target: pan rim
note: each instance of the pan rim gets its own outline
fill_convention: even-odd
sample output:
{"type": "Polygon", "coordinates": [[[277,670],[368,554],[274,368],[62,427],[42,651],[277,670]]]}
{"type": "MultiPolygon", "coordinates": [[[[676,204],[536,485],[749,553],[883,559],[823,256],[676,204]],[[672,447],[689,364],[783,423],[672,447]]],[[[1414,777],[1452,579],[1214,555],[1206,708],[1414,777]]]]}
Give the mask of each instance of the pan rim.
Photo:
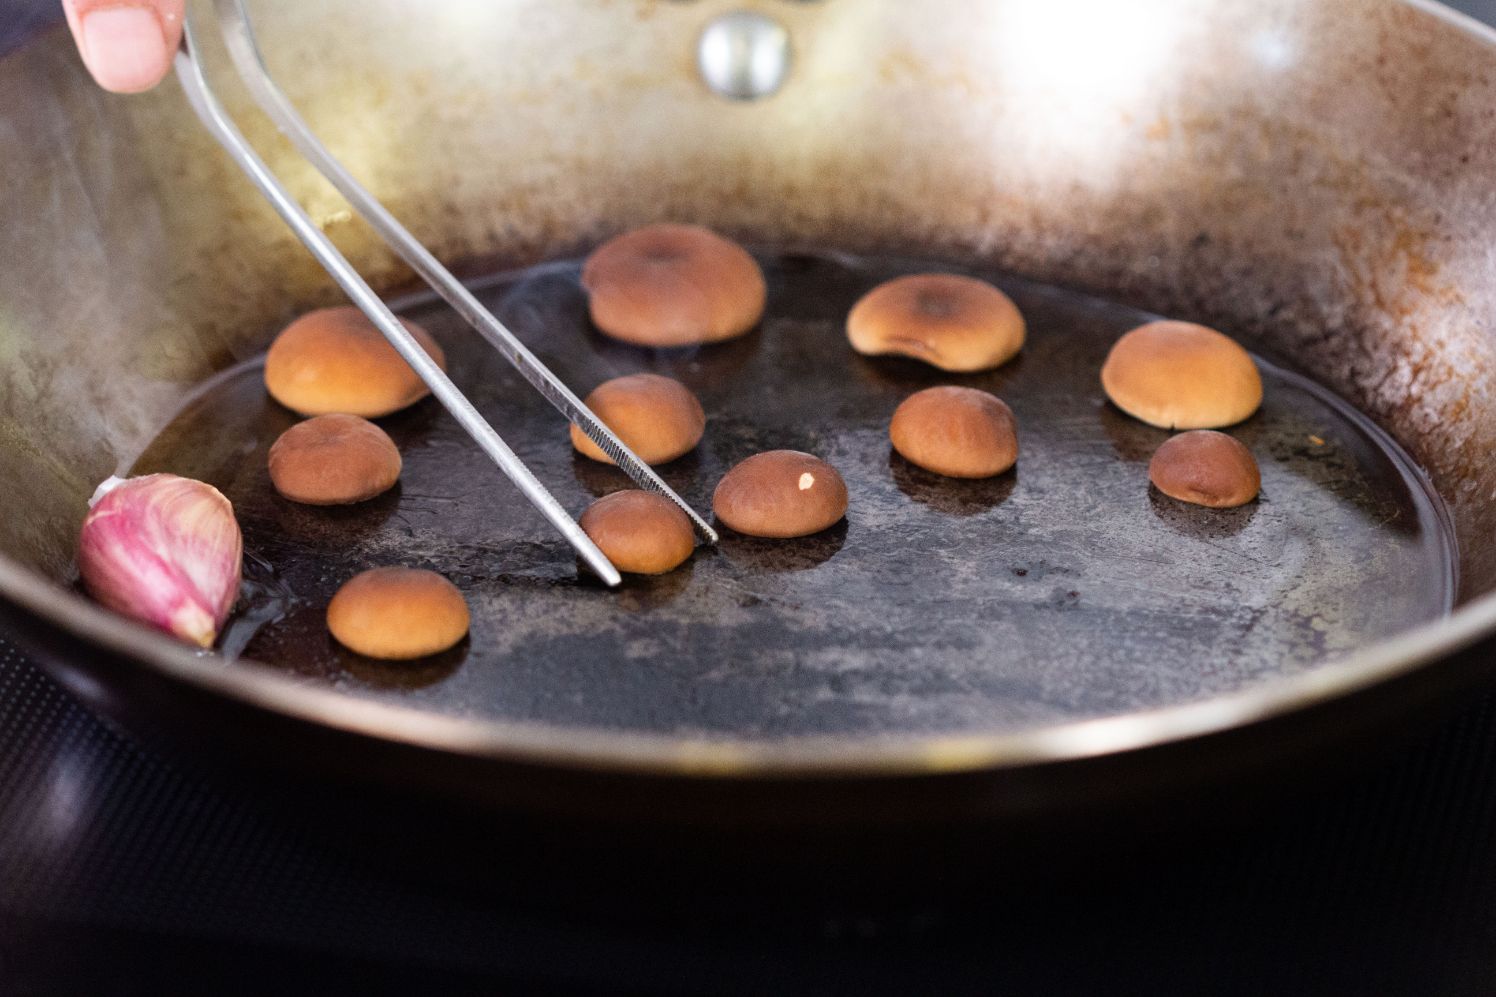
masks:
{"type": "MultiPolygon", "coordinates": [[[[212,694],[297,720],[369,738],[497,762],[553,766],[631,775],[726,779],[896,777],[1008,770],[1072,762],[1175,744],[1267,722],[1407,676],[1496,634],[1496,592],[1488,593],[1442,617],[1305,672],[1278,676],[1254,688],[1149,710],[991,734],[743,738],[692,738],[585,727],[442,716],[394,703],[359,699],[302,682],[252,659],[237,659],[230,668],[218,654],[205,654],[109,612],[0,553],[0,598],[111,653],[212,694]]],[[[1433,0],[1398,0],[1402,5],[1436,18],[1495,49],[1496,29],[1433,0]]]]}
{"type": "Polygon", "coordinates": [[[1279,676],[1259,687],[1149,710],[989,734],[748,738],[696,738],[572,726],[442,716],[395,703],[361,699],[305,683],[250,658],[236,659],[229,668],[217,653],[198,652],[155,631],[116,615],[0,556],[0,596],[43,619],[135,663],[156,667],[170,678],[290,718],[365,737],[498,762],[554,766],[622,774],[730,779],[864,777],[896,777],[1021,769],[1154,748],[1251,726],[1358,692],[1411,673],[1496,634],[1496,593],[1489,593],[1443,617],[1306,672],[1279,676]]]}

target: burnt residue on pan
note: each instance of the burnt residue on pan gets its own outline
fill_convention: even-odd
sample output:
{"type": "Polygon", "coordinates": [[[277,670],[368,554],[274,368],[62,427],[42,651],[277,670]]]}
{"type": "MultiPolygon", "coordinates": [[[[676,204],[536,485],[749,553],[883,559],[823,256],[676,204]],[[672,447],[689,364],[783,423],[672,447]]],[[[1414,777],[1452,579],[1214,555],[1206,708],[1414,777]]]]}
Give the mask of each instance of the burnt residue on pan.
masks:
{"type": "MultiPolygon", "coordinates": [[[[661,469],[666,481],[702,511],[726,467],[763,448],[807,449],[833,463],[848,481],[852,504],[845,524],[805,540],[780,542],[725,535],[678,572],[608,590],[580,575],[569,550],[433,401],[381,421],[405,454],[399,491],[345,510],[301,507],[276,497],[265,474],[265,449],[296,417],[267,399],[253,365],[187,410],[142,458],[135,471],[171,470],[212,481],[234,500],[262,588],[280,598],[242,648],[245,655],[360,696],[391,697],[443,713],[639,731],[778,736],[1010,730],[1049,721],[1113,714],[1195,700],[1323,663],[1448,611],[1455,591],[1452,544],[1441,506],[1405,456],[1366,420],[1303,377],[1267,366],[1264,409],[1232,432],[1255,451],[1263,472],[1262,498],[1241,509],[1210,512],[1150,492],[1145,463],[1168,434],[1129,419],[1104,402],[1097,372],[1113,339],[1148,315],[1000,273],[976,270],[1011,294],[1029,319],[1029,341],[1018,359],[994,373],[950,376],[907,360],[855,356],[841,326],[855,298],[886,277],[945,264],[813,254],[761,255],[771,287],[767,320],[743,339],[694,351],[652,351],[616,344],[590,328],[575,263],[560,263],[479,282],[480,297],[579,394],[608,377],[647,369],[680,378],[701,397],[710,419],[698,451],[661,469]],[[322,624],[326,600],[354,572],[385,563],[439,569],[465,590],[475,612],[471,640],[441,660],[418,666],[377,665],[338,649],[322,624]],[[902,397],[938,382],[974,385],[1004,397],[1019,418],[1021,450],[1016,472],[981,482],[941,480],[890,454],[887,420],[902,397]]],[[[443,307],[415,300],[404,309],[442,340],[454,378],[569,510],[628,483],[619,472],[574,455],[563,420],[443,307]]]]}

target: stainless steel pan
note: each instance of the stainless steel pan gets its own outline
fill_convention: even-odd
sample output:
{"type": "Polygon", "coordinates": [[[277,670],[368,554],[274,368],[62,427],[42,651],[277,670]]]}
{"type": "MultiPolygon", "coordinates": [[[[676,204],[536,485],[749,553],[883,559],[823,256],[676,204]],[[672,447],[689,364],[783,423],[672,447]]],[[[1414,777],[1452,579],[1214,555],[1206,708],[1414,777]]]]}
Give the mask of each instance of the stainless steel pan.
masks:
{"type": "MultiPolygon", "coordinates": [[[[1321,655],[1261,654],[1222,683],[1178,683],[1105,704],[1083,702],[1106,655],[1080,649],[1054,711],[983,720],[1001,692],[979,689],[966,710],[887,688],[897,661],[867,682],[885,691],[877,710],[777,726],[747,707],[714,712],[678,688],[651,711],[648,682],[611,672],[601,686],[618,710],[589,713],[559,706],[587,692],[528,643],[508,661],[547,675],[527,702],[494,707],[504,688],[417,683],[200,656],[99,611],[71,589],[73,537],[94,485],[137,462],[161,428],[204,379],[260,352],[281,323],[304,307],[334,300],[326,280],[202,133],[173,85],[130,100],[100,94],[76,63],[61,32],[46,33],[0,60],[0,596],[5,620],[77,693],[139,727],[494,807],[718,820],[877,822],[983,815],[1004,820],[1131,799],[1161,787],[1214,784],[1381,726],[1461,685],[1484,668],[1496,632],[1496,287],[1488,235],[1496,231],[1496,41],[1488,31],[1430,4],[1397,0],[758,2],[751,6],[784,25],[794,57],[782,87],[771,98],[729,103],[702,83],[698,39],[731,4],[684,2],[259,3],[252,5],[271,67],[327,145],[442,257],[479,274],[564,257],[632,224],[686,218],[729,231],[776,259],[786,316],[830,330],[854,288],[836,256],[772,256],[809,247],[905,267],[925,258],[983,273],[1019,274],[1143,309],[1220,324],[1275,364],[1310,375],[1380,425],[1424,470],[1442,500],[1458,566],[1453,610],[1321,655]]],[[[847,358],[822,346],[797,354],[770,325],[747,345],[671,359],[609,353],[562,289],[552,318],[577,336],[550,344],[574,379],[600,378],[612,363],[700,370],[762,391],[847,358]]],[[[240,98],[231,109],[335,240],[377,283],[397,289],[408,277],[240,98]]],[[[723,576],[768,577],[863,551],[856,509],[844,536],[804,554],[741,547],[682,584],[723,576]]],[[[828,643],[813,623],[780,650],[789,674],[776,695],[788,714],[848,694],[831,669],[794,670],[828,643]]],[[[577,643],[663,593],[645,589],[631,605],[573,585],[550,608],[580,607],[565,630],[577,643]]],[[[1090,308],[1015,277],[1001,276],[1058,341],[1090,308]]],[[[848,435],[881,417],[872,399],[921,383],[907,368],[858,367],[876,390],[847,400],[848,435]]],[[[904,469],[884,466],[883,510],[900,496],[939,502],[904,469]]],[[[489,552],[500,563],[541,528],[504,519],[489,552]]],[[[1402,597],[1394,578],[1367,585],[1361,605],[1367,620],[1402,597]]],[[[1099,409],[1119,454],[1150,445],[1146,434],[1099,409]]],[[[876,586],[844,593],[849,612],[909,596],[876,586]]],[[[285,418],[246,396],[246,440],[285,418]]],[[[488,286],[500,304],[568,270],[488,286]]],[[[729,672],[765,673],[765,659],[749,648],[716,663],[729,672]]],[[[293,553],[301,565],[336,545],[312,528],[293,553]]],[[[875,642],[843,639],[840,664],[877,659],[875,642]]],[[[696,469],[705,482],[732,455],[711,450],[696,469]]],[[[1357,571],[1355,552],[1302,570],[1357,571]]],[[[740,448],[770,443],[747,428],[721,437],[740,448]]],[[[992,557],[987,548],[950,554],[949,567],[992,557]]],[[[1067,391],[1095,391],[1079,360],[1067,391]]],[[[1083,572],[1092,552],[1069,551],[1067,567],[1083,572]]],[[[978,509],[1010,498],[965,496],[978,509]]]]}

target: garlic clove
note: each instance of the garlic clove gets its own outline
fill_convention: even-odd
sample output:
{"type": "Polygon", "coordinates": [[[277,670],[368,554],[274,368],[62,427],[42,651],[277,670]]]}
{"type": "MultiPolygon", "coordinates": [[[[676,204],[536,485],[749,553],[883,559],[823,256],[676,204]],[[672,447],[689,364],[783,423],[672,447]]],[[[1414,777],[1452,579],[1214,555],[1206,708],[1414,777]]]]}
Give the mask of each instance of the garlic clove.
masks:
{"type": "Polygon", "coordinates": [[[121,482],[99,495],[83,522],[77,562],[88,593],[108,608],[201,647],[211,647],[238,594],[242,563],[242,538],[230,502],[209,484],[168,474],[154,474],[121,482]]]}

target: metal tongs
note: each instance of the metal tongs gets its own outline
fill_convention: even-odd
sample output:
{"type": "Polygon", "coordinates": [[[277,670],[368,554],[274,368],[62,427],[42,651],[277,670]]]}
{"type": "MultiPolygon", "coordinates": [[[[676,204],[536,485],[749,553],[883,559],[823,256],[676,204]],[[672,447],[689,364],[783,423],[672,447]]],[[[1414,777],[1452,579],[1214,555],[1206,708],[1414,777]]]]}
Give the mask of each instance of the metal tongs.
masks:
{"type": "MultiPolygon", "coordinates": [[[[260,108],[396,253],[496,349],[545,398],[579,428],[641,488],[661,494],[683,511],[705,543],[716,543],[717,533],[642,461],[555,376],[330,154],[309,128],[267,72],[242,0],[214,0],[215,11],[234,66],[260,108]]],[[[287,191],[243,137],[210,88],[196,55],[194,29],[189,15],[173,68],[197,116],[357,307],[362,310],[427,385],[438,400],[539,511],[560,531],[589,567],[610,587],[622,581],[616,568],[423,349],[287,191]]]]}

